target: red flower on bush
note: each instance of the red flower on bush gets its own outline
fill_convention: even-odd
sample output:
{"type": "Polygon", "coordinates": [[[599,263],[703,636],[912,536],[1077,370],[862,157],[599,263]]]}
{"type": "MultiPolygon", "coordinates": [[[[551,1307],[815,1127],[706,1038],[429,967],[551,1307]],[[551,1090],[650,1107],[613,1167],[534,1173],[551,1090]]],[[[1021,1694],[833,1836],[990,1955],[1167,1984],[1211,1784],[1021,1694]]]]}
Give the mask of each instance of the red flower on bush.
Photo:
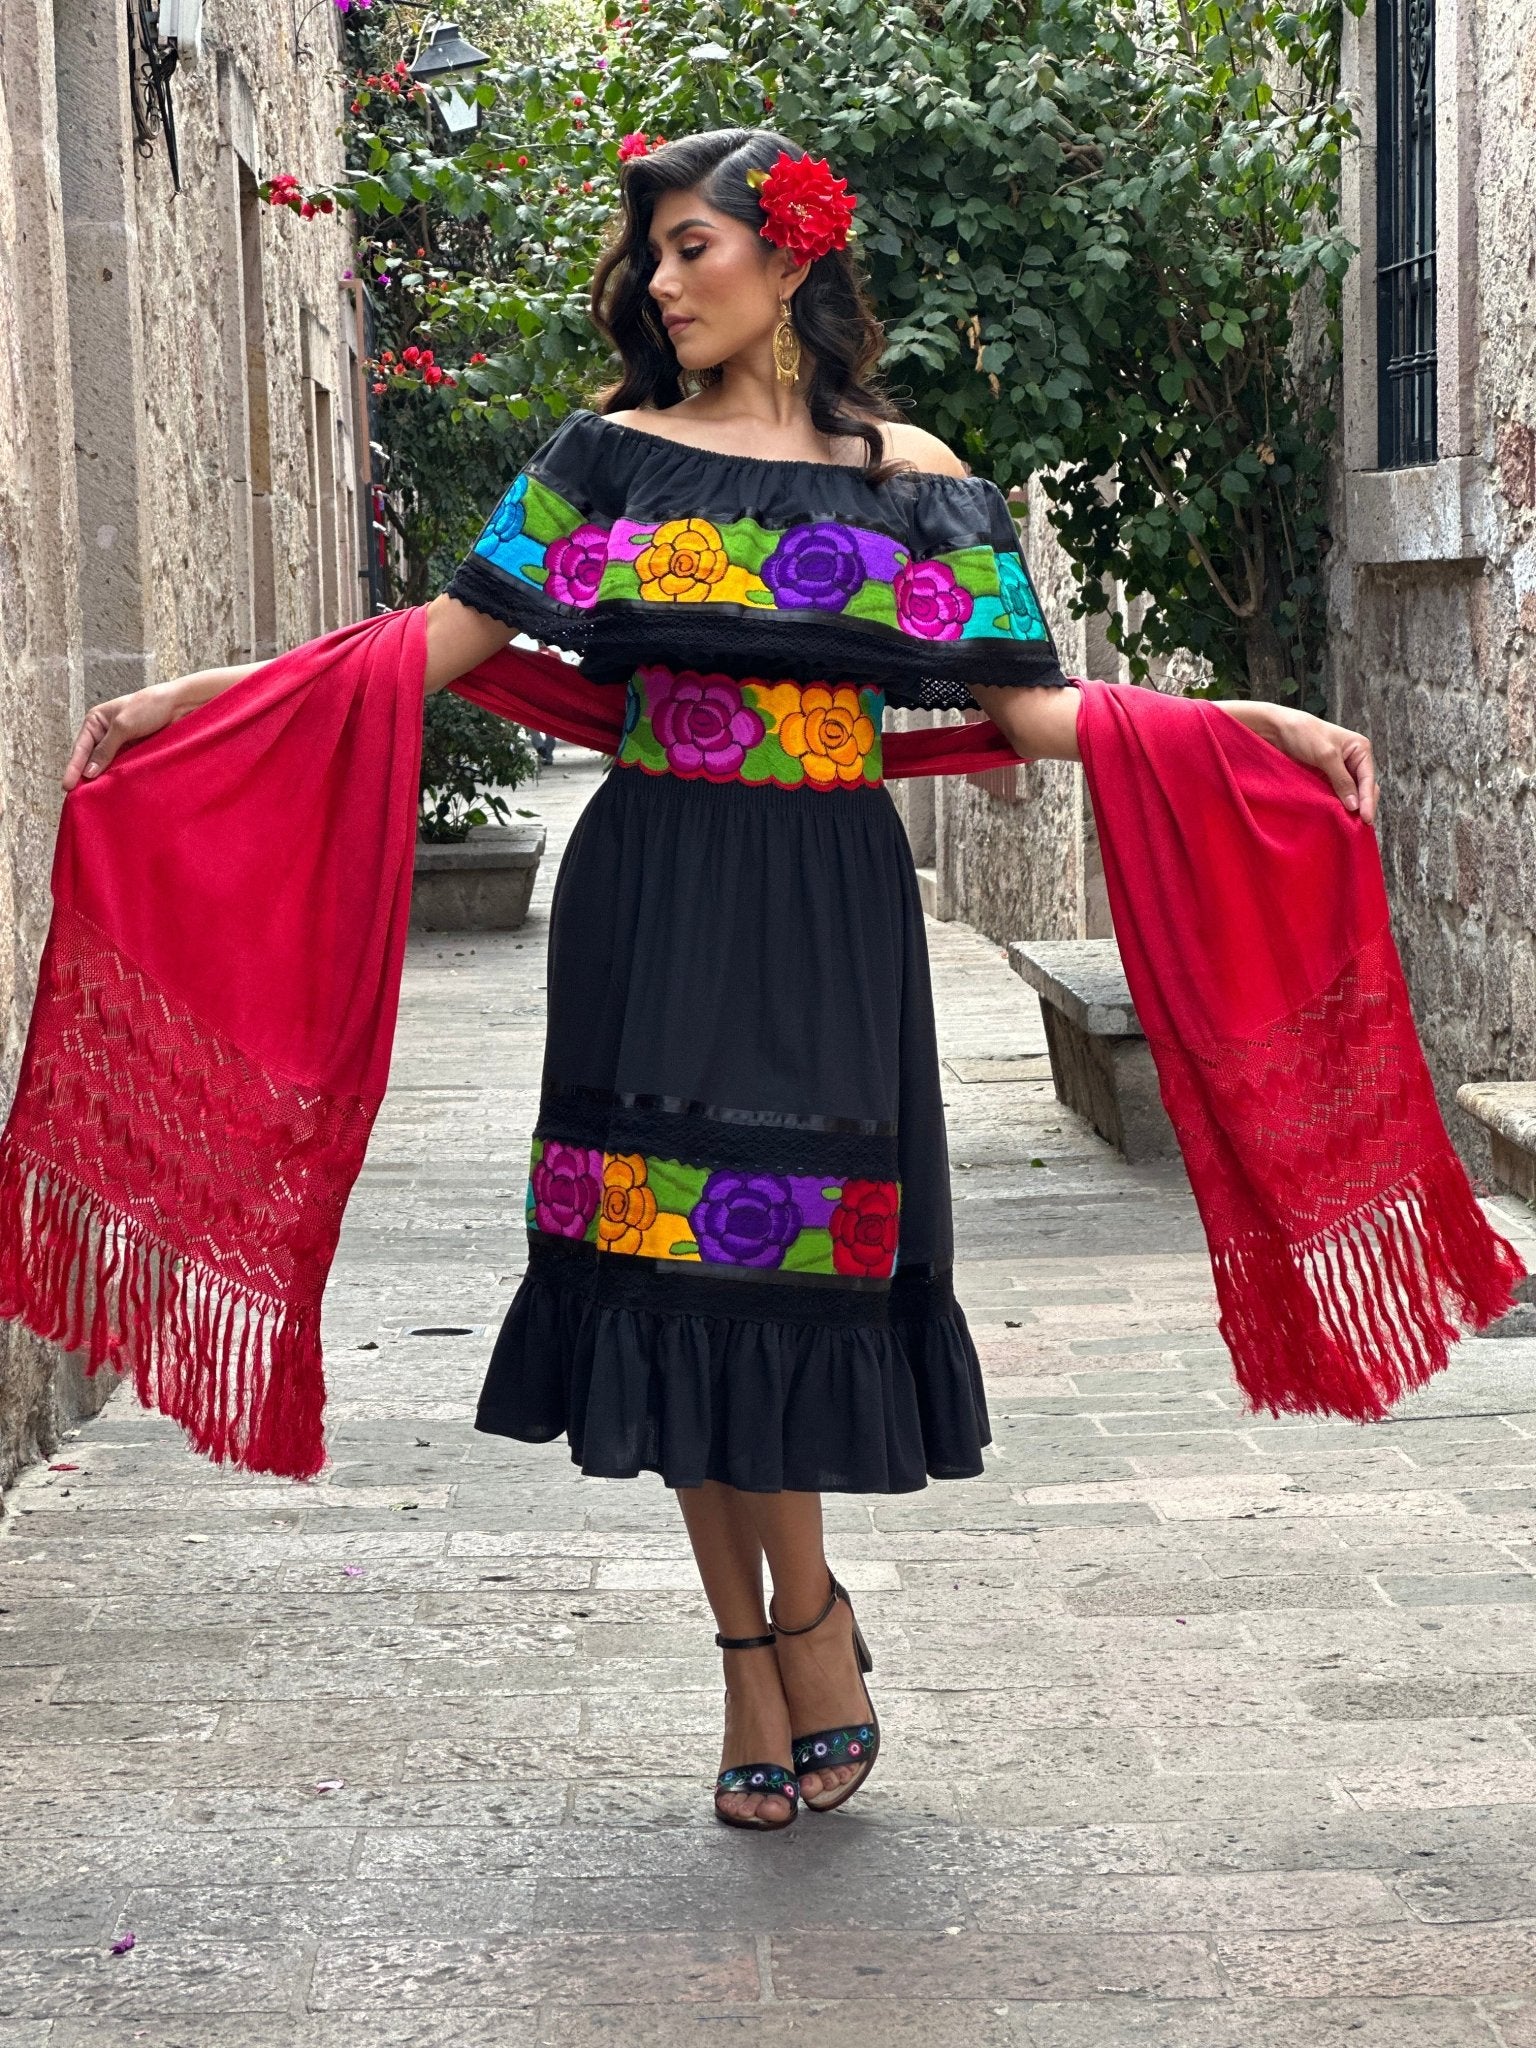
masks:
{"type": "Polygon", "coordinates": [[[853,1179],[844,1183],[842,1199],[830,1220],[834,1269],[840,1273],[868,1277],[888,1277],[894,1267],[899,1235],[899,1187],[897,1183],[853,1179]]]}

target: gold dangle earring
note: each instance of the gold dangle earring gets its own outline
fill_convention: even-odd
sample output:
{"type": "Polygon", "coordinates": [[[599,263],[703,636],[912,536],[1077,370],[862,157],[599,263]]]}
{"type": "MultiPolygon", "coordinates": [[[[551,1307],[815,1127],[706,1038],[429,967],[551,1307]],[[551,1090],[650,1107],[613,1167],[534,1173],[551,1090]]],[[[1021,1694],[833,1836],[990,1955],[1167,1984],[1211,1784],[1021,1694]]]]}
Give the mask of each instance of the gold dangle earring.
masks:
{"type": "Polygon", "coordinates": [[[801,345],[791,321],[788,301],[784,299],[781,303],[781,316],[773,334],[773,351],[776,377],[779,382],[789,385],[795,384],[799,377],[801,357],[801,345]]]}

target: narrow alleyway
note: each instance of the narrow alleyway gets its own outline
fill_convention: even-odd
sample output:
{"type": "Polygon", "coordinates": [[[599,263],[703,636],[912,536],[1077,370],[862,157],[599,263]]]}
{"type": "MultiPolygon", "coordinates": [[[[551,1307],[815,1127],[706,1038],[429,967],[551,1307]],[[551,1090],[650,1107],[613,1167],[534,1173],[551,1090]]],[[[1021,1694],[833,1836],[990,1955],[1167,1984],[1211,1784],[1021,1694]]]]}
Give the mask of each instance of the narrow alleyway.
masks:
{"type": "MultiPolygon", "coordinates": [[[[976,933],[932,925],[964,1298],[986,1363],[996,1439],[984,1478],[888,1500],[829,1497],[830,1549],[871,1641],[887,1751],[866,1795],[775,1838],[725,1832],[708,1813],[719,1742],[719,1662],[673,1500],[657,1480],[582,1480],[561,1444],[519,1447],[469,1427],[487,1350],[520,1264],[521,1191],[538,1075],[548,903],[557,852],[599,769],[570,748],[525,802],[547,820],[551,847],[525,931],[489,940],[412,941],[392,1086],[350,1214],[327,1305],[332,1469],[310,1487],[219,1474],[125,1394],[12,1493],[0,1539],[0,2048],[664,2048],[696,2042],[898,2048],[1536,2048],[1536,1342],[1470,1342],[1435,1387],[1378,1428],[1257,1421],[1242,1411],[1217,1337],[1197,1219],[1177,1169],[1129,1169],[1054,1103],[1034,999],[976,933]]],[[[1529,1215],[1510,1203],[1500,1219],[1536,1255],[1529,1215]]]]}

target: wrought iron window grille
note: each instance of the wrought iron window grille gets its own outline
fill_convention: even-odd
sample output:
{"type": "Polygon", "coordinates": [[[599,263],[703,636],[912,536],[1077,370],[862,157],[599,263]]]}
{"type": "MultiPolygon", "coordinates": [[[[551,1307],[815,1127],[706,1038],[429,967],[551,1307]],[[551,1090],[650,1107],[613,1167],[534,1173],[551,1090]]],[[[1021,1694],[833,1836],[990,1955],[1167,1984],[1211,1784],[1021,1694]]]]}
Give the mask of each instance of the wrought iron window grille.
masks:
{"type": "Polygon", "coordinates": [[[1377,317],[1378,467],[1386,469],[1434,462],[1438,453],[1436,305],[1435,0],[1376,0],[1377,109],[1377,317]]]}
{"type": "Polygon", "coordinates": [[[160,0],[126,0],[130,96],[136,154],[147,159],[152,155],[156,130],[163,132],[167,159],[176,192],[180,193],[179,165],[170,82],[180,57],[179,40],[160,36],[160,0]]]}

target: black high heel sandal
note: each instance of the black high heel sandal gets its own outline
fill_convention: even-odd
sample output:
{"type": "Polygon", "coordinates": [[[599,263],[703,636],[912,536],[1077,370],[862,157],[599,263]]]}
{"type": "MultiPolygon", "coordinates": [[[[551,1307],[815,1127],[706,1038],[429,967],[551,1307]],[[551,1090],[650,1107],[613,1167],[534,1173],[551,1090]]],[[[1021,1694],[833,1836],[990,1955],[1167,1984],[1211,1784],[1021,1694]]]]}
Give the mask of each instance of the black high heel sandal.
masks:
{"type": "MultiPolygon", "coordinates": [[[[716,1819],[727,1826],[760,1831],[778,1831],[791,1825],[797,1816],[799,1795],[798,1781],[792,1771],[773,1763],[755,1763],[726,1768],[717,1777],[714,1794],[716,1819]],[[722,1794],[759,1794],[788,1800],[790,1811],[782,1820],[767,1820],[757,1816],[731,1815],[721,1810],[718,1802],[722,1794]]],[[[735,1650],[774,1646],[777,1638],[772,1634],[749,1638],[728,1638],[716,1632],[715,1641],[720,1648],[735,1650]]]]}
{"type": "Polygon", "coordinates": [[[773,1619],[773,1602],[769,1607],[769,1619],[777,1636],[805,1635],[820,1626],[840,1597],[849,1606],[856,1657],[868,1715],[866,1722],[821,1731],[792,1739],[792,1754],[796,1775],[810,1771],[825,1771],[848,1763],[862,1765],[857,1774],[825,1795],[801,1794],[806,1809],[826,1813],[845,1802],[863,1785],[875,1763],[880,1746],[880,1725],[863,1676],[873,1670],[873,1660],[847,1593],[829,1569],[830,1590],[827,1602],[813,1621],[798,1628],[785,1628],[773,1619]]]}

